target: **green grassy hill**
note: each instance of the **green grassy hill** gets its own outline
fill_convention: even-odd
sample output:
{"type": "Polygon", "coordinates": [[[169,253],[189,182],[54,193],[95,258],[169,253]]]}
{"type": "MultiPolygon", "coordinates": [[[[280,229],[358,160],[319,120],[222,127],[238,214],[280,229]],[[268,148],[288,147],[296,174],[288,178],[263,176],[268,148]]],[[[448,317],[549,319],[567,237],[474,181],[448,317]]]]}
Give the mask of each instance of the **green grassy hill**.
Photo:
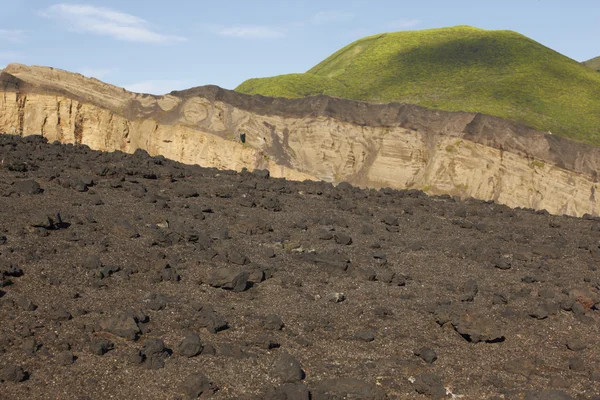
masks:
{"type": "Polygon", "coordinates": [[[360,100],[382,102],[406,102],[444,110],[479,112],[498,116],[522,122],[544,131],[548,131],[580,141],[600,145],[600,75],[591,69],[520,34],[510,31],[490,31],[464,26],[449,28],[379,34],[361,39],[341,49],[305,73],[247,80],[235,89],[239,92],[289,98],[321,94],[360,100]]]}
{"type": "Polygon", "coordinates": [[[600,72],[600,56],[599,56],[584,62],[582,63],[585,65],[593,69],[598,72],[600,72]]]}

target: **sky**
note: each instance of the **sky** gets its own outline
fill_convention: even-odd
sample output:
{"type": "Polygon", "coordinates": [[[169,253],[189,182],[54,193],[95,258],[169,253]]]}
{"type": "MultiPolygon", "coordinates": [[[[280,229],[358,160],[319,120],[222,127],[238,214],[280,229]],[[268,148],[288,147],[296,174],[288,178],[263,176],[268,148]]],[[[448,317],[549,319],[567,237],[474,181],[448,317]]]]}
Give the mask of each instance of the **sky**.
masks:
{"type": "Polygon", "coordinates": [[[248,78],[270,76],[287,73],[304,72],[340,48],[364,36],[385,32],[428,29],[460,25],[469,25],[485,29],[505,29],[517,31],[577,61],[583,61],[600,55],[600,0],[409,0],[382,1],[372,0],[271,1],[263,0],[188,0],[118,0],[66,2],[39,0],[0,0],[0,68],[11,62],[49,66],[83,74],[138,92],[161,94],[196,86],[215,84],[228,89],[233,89],[248,78]]]}

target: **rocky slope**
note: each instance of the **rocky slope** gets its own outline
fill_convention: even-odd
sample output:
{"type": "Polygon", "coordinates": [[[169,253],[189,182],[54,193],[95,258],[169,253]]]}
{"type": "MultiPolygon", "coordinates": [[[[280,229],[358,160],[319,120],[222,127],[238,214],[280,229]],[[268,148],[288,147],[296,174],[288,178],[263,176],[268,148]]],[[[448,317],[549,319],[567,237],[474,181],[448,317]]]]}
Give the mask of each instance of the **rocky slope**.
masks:
{"type": "Polygon", "coordinates": [[[335,186],[321,182],[296,182],[270,178],[264,170],[240,174],[181,164],[137,150],[134,155],[93,151],[83,145],[51,145],[39,136],[0,135],[0,288],[0,396],[3,400],[190,399],[315,400],[455,400],[600,400],[600,272],[600,218],[571,218],[475,200],[459,201],[449,196],[428,196],[416,190],[361,190],[346,184],[335,186]]]}
{"type": "Polygon", "coordinates": [[[438,111],[410,105],[365,103],[321,96],[299,99],[283,99],[244,95],[212,86],[201,87],[160,96],[137,94],[98,81],[57,69],[10,64],[0,74],[2,93],[0,100],[0,131],[23,135],[40,134],[52,141],[86,144],[93,149],[109,151],[118,150],[131,153],[140,148],[185,163],[234,170],[268,168],[273,176],[297,180],[314,179],[337,183],[343,181],[367,187],[419,188],[433,194],[443,193],[494,201],[515,207],[545,209],[552,213],[581,216],[586,213],[598,216],[600,208],[596,195],[600,149],[541,132],[513,122],[480,114],[438,111]],[[245,132],[245,143],[241,143],[239,135],[245,132]]]}

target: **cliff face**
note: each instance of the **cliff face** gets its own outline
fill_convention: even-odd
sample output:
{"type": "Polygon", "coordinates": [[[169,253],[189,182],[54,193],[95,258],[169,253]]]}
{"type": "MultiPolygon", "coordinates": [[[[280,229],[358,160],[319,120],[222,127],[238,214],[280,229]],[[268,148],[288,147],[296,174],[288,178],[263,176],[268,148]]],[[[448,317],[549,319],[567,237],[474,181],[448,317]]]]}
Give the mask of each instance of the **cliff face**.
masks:
{"type": "Polygon", "coordinates": [[[573,215],[600,214],[600,204],[596,198],[597,172],[600,167],[600,149],[536,131],[513,122],[479,114],[442,112],[409,105],[364,103],[321,96],[291,100],[242,95],[213,86],[200,87],[163,96],[135,94],[93,79],[55,69],[11,64],[0,73],[0,132],[25,135],[37,134],[66,143],[81,143],[100,150],[133,152],[138,148],[186,163],[236,170],[243,169],[268,168],[273,176],[291,179],[319,179],[334,182],[347,181],[356,185],[373,187],[418,188],[433,194],[446,193],[495,201],[512,206],[546,209],[552,213],[573,215]],[[240,132],[245,133],[245,144],[240,141],[240,132]]]}

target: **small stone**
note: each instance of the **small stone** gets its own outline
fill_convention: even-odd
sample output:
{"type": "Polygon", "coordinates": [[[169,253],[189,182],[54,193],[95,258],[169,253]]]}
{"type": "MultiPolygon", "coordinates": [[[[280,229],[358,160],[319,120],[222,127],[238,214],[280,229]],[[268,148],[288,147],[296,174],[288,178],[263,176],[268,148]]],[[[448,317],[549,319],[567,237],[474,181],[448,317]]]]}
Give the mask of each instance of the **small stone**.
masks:
{"type": "Polygon", "coordinates": [[[93,341],[90,345],[90,349],[91,353],[97,355],[101,356],[105,354],[110,350],[114,348],[114,345],[107,339],[98,339],[93,341]]]}
{"type": "Polygon", "coordinates": [[[182,390],[186,396],[190,399],[194,399],[198,398],[202,395],[207,395],[213,393],[216,389],[210,381],[206,375],[201,372],[197,372],[191,374],[186,377],[182,384],[182,390]]]}
{"type": "Polygon", "coordinates": [[[235,267],[220,267],[212,270],[209,274],[206,283],[213,287],[220,288],[227,290],[231,290],[235,292],[240,292],[244,291],[248,288],[249,272],[235,267]]]}
{"type": "Polygon", "coordinates": [[[27,311],[33,311],[37,309],[37,307],[31,300],[27,299],[22,296],[18,296],[14,301],[14,304],[21,308],[22,310],[27,311]]]}
{"type": "Polygon", "coordinates": [[[578,302],[576,302],[572,305],[572,309],[571,311],[576,315],[584,315],[586,314],[586,310],[585,306],[578,302]]]}
{"type": "Polygon", "coordinates": [[[495,293],[492,299],[492,304],[497,305],[505,305],[508,303],[508,299],[506,295],[501,293],[495,293]]]}
{"type": "Polygon", "coordinates": [[[38,182],[31,180],[27,180],[18,182],[13,185],[14,188],[18,193],[32,195],[44,193],[38,182]]]}
{"type": "Polygon", "coordinates": [[[354,337],[359,340],[367,342],[371,342],[375,340],[375,332],[371,330],[367,329],[368,330],[362,330],[355,333],[354,337]]]}
{"type": "Polygon", "coordinates": [[[574,357],[569,360],[569,369],[573,371],[579,372],[583,372],[586,368],[583,359],[579,357],[574,357]]]}
{"type": "Polygon", "coordinates": [[[382,221],[385,225],[392,226],[397,226],[399,225],[399,221],[397,217],[389,215],[382,217],[382,221]]]}
{"type": "Polygon", "coordinates": [[[461,289],[462,293],[461,297],[461,301],[466,302],[472,302],[477,294],[478,292],[478,286],[476,281],[472,279],[469,279],[468,281],[464,283],[461,289]]]}
{"type": "Polygon", "coordinates": [[[587,346],[585,342],[578,338],[571,338],[567,339],[566,344],[567,348],[572,351],[580,351],[584,350],[587,346]]]}
{"type": "Polygon", "coordinates": [[[284,327],[284,324],[280,317],[275,314],[268,314],[262,322],[262,324],[263,328],[267,330],[271,330],[275,331],[280,330],[284,327]]]}
{"type": "Polygon", "coordinates": [[[99,269],[102,267],[102,263],[100,259],[97,255],[87,255],[83,260],[81,264],[83,268],[90,270],[99,269]]]}
{"type": "Polygon", "coordinates": [[[202,352],[203,346],[199,335],[193,333],[188,335],[179,343],[178,348],[178,353],[186,357],[194,357],[202,352]]]}
{"type": "Polygon", "coordinates": [[[118,336],[131,340],[136,340],[141,331],[135,318],[125,313],[121,313],[114,316],[106,318],[100,321],[100,329],[118,336]]]}
{"type": "Polygon", "coordinates": [[[437,356],[436,352],[432,349],[428,347],[422,347],[414,352],[414,354],[418,356],[428,363],[431,364],[436,361],[438,357],[437,356]]]}
{"type": "Polygon", "coordinates": [[[329,302],[338,303],[343,302],[346,298],[344,294],[342,293],[332,292],[327,294],[327,299],[329,302]]]}
{"type": "Polygon", "coordinates": [[[163,340],[156,338],[147,340],[140,352],[144,361],[146,368],[155,370],[163,368],[165,359],[169,356],[169,351],[164,344],[163,340]]]}
{"type": "Polygon", "coordinates": [[[58,364],[66,366],[73,364],[75,360],[75,358],[72,352],[70,351],[63,351],[56,356],[56,360],[58,364]]]}
{"type": "Polygon", "coordinates": [[[342,233],[336,233],[334,236],[336,243],[343,245],[351,245],[352,243],[352,239],[349,235],[342,233]]]}
{"type": "Polygon", "coordinates": [[[304,379],[305,375],[300,364],[297,359],[290,355],[286,353],[282,353],[276,363],[274,367],[276,375],[285,383],[292,383],[300,381],[304,379]]]}
{"type": "Polygon", "coordinates": [[[429,396],[434,399],[441,399],[445,397],[446,393],[446,389],[444,388],[443,381],[438,375],[425,373],[418,376],[415,382],[415,389],[419,394],[423,394],[429,396]]]}
{"type": "Polygon", "coordinates": [[[27,373],[23,370],[22,366],[8,365],[0,370],[0,380],[14,382],[21,382],[27,379],[27,373]]]}
{"type": "Polygon", "coordinates": [[[116,222],[112,229],[114,233],[124,238],[136,238],[140,236],[137,230],[131,223],[126,220],[120,220],[116,222]]]}
{"type": "Polygon", "coordinates": [[[539,320],[547,318],[549,315],[548,309],[545,305],[541,304],[542,305],[538,305],[538,307],[529,313],[530,316],[539,320]]]}

